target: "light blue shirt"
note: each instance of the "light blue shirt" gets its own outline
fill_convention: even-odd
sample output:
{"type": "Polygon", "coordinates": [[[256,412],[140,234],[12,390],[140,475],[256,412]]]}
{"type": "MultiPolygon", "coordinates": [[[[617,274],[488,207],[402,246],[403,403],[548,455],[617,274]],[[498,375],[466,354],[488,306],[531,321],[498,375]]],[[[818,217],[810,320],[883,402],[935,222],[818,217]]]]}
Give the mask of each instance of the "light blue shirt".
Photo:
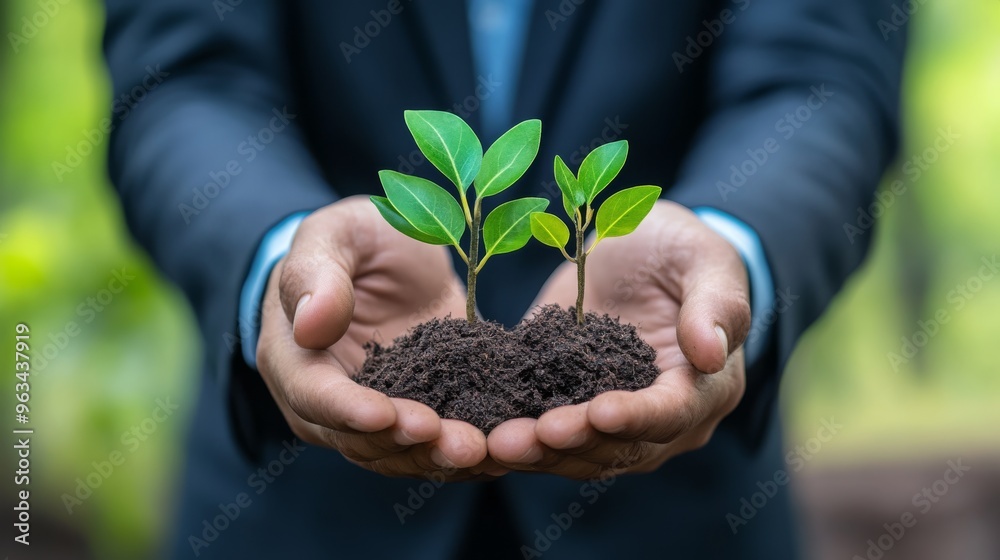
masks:
{"type": "MultiPolygon", "coordinates": [[[[526,45],[526,39],[533,0],[467,0],[473,58],[479,75],[490,76],[501,85],[480,102],[480,118],[485,136],[495,138],[511,125],[515,95],[520,74],[520,65],[526,45]]],[[[774,304],[774,289],[769,267],[758,234],[745,223],[715,208],[701,207],[693,210],[704,223],[730,242],[744,259],[750,280],[752,317],[751,331],[763,333],[749,341],[745,349],[747,365],[754,364],[766,347],[771,334],[761,320],[774,304]]],[[[239,308],[239,323],[244,361],[256,369],[256,351],[259,329],[261,303],[270,273],[274,266],[288,251],[295,233],[306,213],[297,213],[285,219],[266,234],[260,245],[241,293],[239,308]]]]}
{"type": "Polygon", "coordinates": [[[511,126],[513,107],[520,76],[521,63],[526,46],[529,21],[533,0],[468,0],[468,15],[471,34],[471,44],[476,73],[482,76],[491,76],[500,86],[488,96],[481,100],[479,111],[484,137],[497,138],[511,126]]]}

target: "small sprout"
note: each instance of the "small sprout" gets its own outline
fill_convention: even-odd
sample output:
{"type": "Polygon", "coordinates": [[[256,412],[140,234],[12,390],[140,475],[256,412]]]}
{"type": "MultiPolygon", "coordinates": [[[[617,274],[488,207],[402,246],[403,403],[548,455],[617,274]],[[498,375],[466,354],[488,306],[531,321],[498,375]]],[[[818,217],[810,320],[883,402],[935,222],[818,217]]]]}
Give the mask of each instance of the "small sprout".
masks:
{"type": "Polygon", "coordinates": [[[428,244],[453,246],[468,267],[467,286],[467,318],[470,323],[476,322],[476,282],[478,274],[491,256],[512,252],[524,247],[531,238],[531,216],[546,209],[550,201],[542,198],[523,198],[500,204],[482,221],[482,201],[507,189],[522,177],[536,157],[540,144],[541,124],[540,120],[529,120],[516,125],[496,140],[484,155],[481,142],[466,122],[452,113],[436,111],[404,111],[404,119],[421,153],[458,189],[458,200],[432,181],[388,170],[379,171],[379,177],[387,196],[370,198],[389,225],[407,236],[428,244]],[[460,242],[467,227],[470,233],[467,251],[463,250],[460,242]],[[474,185],[475,199],[470,207],[467,191],[470,185],[474,185]],[[485,245],[485,252],[480,259],[480,233],[485,245]]]}
{"type": "Polygon", "coordinates": [[[556,155],[554,162],[554,175],[562,196],[563,207],[575,230],[576,252],[571,257],[564,248],[569,240],[569,229],[561,219],[554,215],[542,212],[533,213],[530,217],[531,235],[544,244],[559,249],[567,261],[577,264],[578,292],[576,306],[578,324],[584,324],[583,304],[585,287],[585,266],[587,257],[603,238],[623,236],[633,232],[652,209],[662,190],[656,186],[639,186],[625,189],[610,196],[596,212],[597,237],[589,249],[584,250],[586,229],[594,218],[593,202],[620,172],[627,157],[628,145],[626,141],[618,141],[597,147],[584,159],[579,169],[579,177],[575,176],[562,159],[556,155]]]}

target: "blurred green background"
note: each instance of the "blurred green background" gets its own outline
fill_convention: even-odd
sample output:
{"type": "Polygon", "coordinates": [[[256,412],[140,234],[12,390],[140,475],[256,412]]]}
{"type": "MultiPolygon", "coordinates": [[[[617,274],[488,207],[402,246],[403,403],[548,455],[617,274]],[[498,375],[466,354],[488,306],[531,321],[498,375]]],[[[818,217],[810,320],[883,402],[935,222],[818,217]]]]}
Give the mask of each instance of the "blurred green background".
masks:
{"type": "MultiPolygon", "coordinates": [[[[15,323],[28,322],[37,359],[32,377],[31,419],[35,430],[32,474],[34,539],[61,538],[71,545],[85,543],[98,558],[146,558],[167,530],[198,359],[198,333],[181,294],[158,276],[154,266],[129,239],[103,167],[107,140],[97,127],[108,111],[110,93],[100,51],[102,15],[98,1],[70,0],[26,41],[13,44],[7,32],[21,33],[22,22],[40,10],[37,0],[6,0],[0,10],[0,27],[7,35],[0,56],[0,347],[4,356],[11,356],[15,323]],[[115,450],[122,451],[126,462],[69,513],[63,498],[115,450]],[[158,398],[180,403],[181,408],[136,447],[123,443],[122,434],[150,416],[158,398]],[[122,269],[134,277],[120,294],[102,292],[122,269]],[[75,160],[67,153],[82,143],[94,145],[92,152],[75,160]]],[[[1000,277],[980,283],[973,280],[982,263],[1000,252],[1000,191],[995,182],[1000,173],[1000,4],[987,0],[921,3],[914,16],[904,101],[905,139],[898,162],[890,169],[885,182],[902,181],[907,191],[895,197],[874,231],[872,255],[819,324],[809,332],[793,358],[783,385],[783,407],[789,446],[814,436],[823,418],[834,416],[845,428],[809,462],[808,469],[940,457],[952,452],[996,454],[1000,407],[1000,360],[994,352],[1000,339],[1000,277]],[[888,353],[902,354],[903,337],[923,343],[918,322],[930,320],[942,309],[950,318],[906,364],[894,369],[888,353]],[[916,164],[944,128],[959,137],[931,163],[916,164]],[[959,284],[980,290],[965,297],[953,292],[959,284]]],[[[4,410],[14,410],[10,382],[2,383],[4,410]]]]}

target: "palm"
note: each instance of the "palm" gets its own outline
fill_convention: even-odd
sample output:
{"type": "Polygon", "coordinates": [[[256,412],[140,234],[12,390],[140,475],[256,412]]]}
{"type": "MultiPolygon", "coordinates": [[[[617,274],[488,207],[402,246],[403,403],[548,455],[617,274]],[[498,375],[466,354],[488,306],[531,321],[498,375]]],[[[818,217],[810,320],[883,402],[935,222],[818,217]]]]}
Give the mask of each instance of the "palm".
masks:
{"type": "MultiPolygon", "coordinates": [[[[657,364],[662,372],[679,367],[691,367],[678,345],[676,329],[680,307],[680,296],[668,283],[656,281],[669,265],[670,253],[665,247],[662,252],[656,251],[636,250],[636,247],[649,247],[648,239],[650,235],[648,228],[640,227],[631,237],[604,240],[587,259],[584,307],[589,312],[606,313],[638,328],[640,337],[657,350],[657,364]]],[[[576,264],[564,263],[554,273],[538,296],[536,303],[557,303],[566,307],[575,305],[577,286],[576,264]]]]}
{"type": "Polygon", "coordinates": [[[415,326],[434,317],[465,317],[465,288],[453,270],[450,256],[443,247],[427,245],[409,238],[397,232],[376,214],[373,207],[360,235],[366,236],[365,243],[371,243],[370,257],[359,263],[354,279],[354,309],[352,321],[344,337],[331,348],[332,353],[349,373],[359,369],[365,358],[364,345],[371,341],[388,344],[415,326]]]}
{"type": "MultiPolygon", "coordinates": [[[[653,470],[670,457],[705,444],[719,421],[737,405],[745,386],[742,350],[738,348],[748,329],[747,281],[742,262],[731,245],[703,225],[689,210],[661,200],[639,228],[627,237],[603,240],[587,258],[584,309],[614,315],[638,328],[640,336],[657,351],[657,364],[661,373],[650,387],[634,392],[613,391],[599,395],[588,403],[557,408],[535,420],[519,419],[500,425],[489,437],[490,454],[506,466],[583,478],[597,476],[605,469],[639,472],[653,470]],[[715,325],[725,325],[735,344],[722,340],[715,325]],[[628,457],[625,465],[615,458],[628,457]]],[[[553,274],[537,298],[536,304],[557,303],[568,307],[575,304],[577,286],[575,265],[563,264],[553,274]]]]}
{"type": "Polygon", "coordinates": [[[365,358],[364,344],[372,340],[387,344],[413,326],[432,317],[460,316],[465,304],[464,290],[453,270],[447,250],[408,239],[384,223],[368,199],[348,198],[317,211],[303,222],[288,255],[274,271],[268,287],[258,348],[258,366],[263,378],[294,433],[307,442],[337,449],[348,459],[370,470],[394,476],[414,476],[448,467],[448,479],[470,478],[497,466],[486,459],[486,442],[483,433],[468,423],[442,419],[429,407],[411,400],[394,398],[356,384],[349,376],[359,370],[365,358]]]}

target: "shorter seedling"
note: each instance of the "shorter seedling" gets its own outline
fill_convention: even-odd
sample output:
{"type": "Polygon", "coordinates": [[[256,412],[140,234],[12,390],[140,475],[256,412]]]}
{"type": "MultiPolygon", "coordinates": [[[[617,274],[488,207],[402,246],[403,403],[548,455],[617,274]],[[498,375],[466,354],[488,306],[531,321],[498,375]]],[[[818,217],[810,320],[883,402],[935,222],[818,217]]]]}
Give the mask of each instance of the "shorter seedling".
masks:
{"type": "Polygon", "coordinates": [[[554,161],[554,175],[562,195],[563,207],[575,230],[575,254],[570,257],[565,248],[569,240],[569,230],[565,223],[555,215],[539,211],[530,215],[530,229],[533,236],[545,245],[558,248],[568,261],[577,265],[578,292],[576,305],[577,323],[584,325],[585,266],[587,257],[604,238],[623,236],[633,232],[652,209],[662,190],[659,186],[638,186],[625,189],[610,196],[596,212],[596,240],[585,250],[586,231],[595,215],[592,205],[597,197],[622,170],[627,156],[628,142],[623,140],[600,146],[589,153],[580,166],[577,177],[558,155],[554,161]]]}

